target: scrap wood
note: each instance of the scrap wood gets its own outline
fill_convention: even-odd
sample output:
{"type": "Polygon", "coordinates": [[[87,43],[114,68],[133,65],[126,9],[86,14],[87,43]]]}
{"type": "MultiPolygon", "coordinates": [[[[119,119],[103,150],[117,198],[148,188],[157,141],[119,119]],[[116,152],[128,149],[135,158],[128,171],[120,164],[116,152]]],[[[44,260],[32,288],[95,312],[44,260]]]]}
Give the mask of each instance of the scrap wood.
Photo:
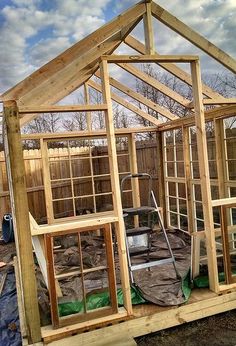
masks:
{"type": "Polygon", "coordinates": [[[0,287],[0,296],[1,296],[5,283],[7,276],[8,272],[6,271],[3,275],[1,280],[0,287]]]}

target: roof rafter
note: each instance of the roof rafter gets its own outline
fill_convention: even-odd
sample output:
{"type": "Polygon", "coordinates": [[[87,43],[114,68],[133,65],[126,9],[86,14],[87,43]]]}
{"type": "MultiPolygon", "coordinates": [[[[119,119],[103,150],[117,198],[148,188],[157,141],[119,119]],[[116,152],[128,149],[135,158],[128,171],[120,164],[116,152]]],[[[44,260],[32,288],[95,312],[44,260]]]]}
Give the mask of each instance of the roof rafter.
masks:
{"type": "MultiPolygon", "coordinates": [[[[190,86],[192,86],[192,80],[190,74],[189,74],[180,68],[176,65],[175,64],[155,62],[157,64],[170,73],[184,82],[190,86]]],[[[124,39],[124,43],[128,45],[131,48],[142,54],[146,54],[145,46],[139,41],[130,35],[129,35],[124,39]]],[[[210,98],[220,98],[224,99],[224,97],[203,83],[202,86],[203,91],[204,95],[205,95],[210,98]]],[[[155,51],[155,54],[158,55],[158,52],[155,51]]]]}
{"type": "Polygon", "coordinates": [[[118,66],[119,66],[126,71],[130,73],[134,76],[153,87],[170,98],[177,102],[181,105],[185,107],[187,107],[190,101],[182,96],[153,77],[149,76],[148,74],[129,64],[125,63],[119,63],[118,66]]]}
{"type": "MultiPolygon", "coordinates": [[[[149,99],[131,89],[130,88],[111,77],[109,79],[110,85],[114,87],[119,90],[125,94],[129,96],[146,106],[157,112],[163,116],[170,120],[178,119],[178,117],[176,116],[167,109],[166,109],[158,104],[157,104],[149,99]]],[[[100,77],[100,75],[97,71],[96,76],[100,77]]]]}
{"type": "MultiPolygon", "coordinates": [[[[143,111],[129,102],[125,100],[121,97],[112,92],[111,95],[112,100],[121,105],[127,109],[131,111],[145,119],[155,125],[158,125],[162,123],[162,122],[154,117],[143,111]]],[[[94,89],[100,92],[102,92],[102,86],[97,83],[91,80],[87,82],[88,85],[94,89]]]]}
{"type": "MultiPolygon", "coordinates": [[[[98,47],[112,36],[116,34],[120,34],[120,44],[128,33],[123,34],[122,30],[128,27],[130,23],[135,24],[136,25],[142,17],[146,10],[145,3],[142,1],[129,9],[122,14],[100,28],[80,41],[51,61],[45,65],[11,89],[5,92],[2,96],[3,100],[20,99],[34,88],[46,81],[49,81],[61,71],[62,71],[72,64],[77,58],[81,59],[83,57],[86,59],[87,52],[97,47],[98,47]]],[[[131,25],[132,29],[133,25],[131,25]]]]}
{"type": "Polygon", "coordinates": [[[160,6],[153,2],[152,3],[152,13],[155,18],[179,34],[199,48],[223,65],[231,71],[236,73],[236,62],[233,58],[202,36],[185,24],[170,13],[166,10],[160,6]]]}

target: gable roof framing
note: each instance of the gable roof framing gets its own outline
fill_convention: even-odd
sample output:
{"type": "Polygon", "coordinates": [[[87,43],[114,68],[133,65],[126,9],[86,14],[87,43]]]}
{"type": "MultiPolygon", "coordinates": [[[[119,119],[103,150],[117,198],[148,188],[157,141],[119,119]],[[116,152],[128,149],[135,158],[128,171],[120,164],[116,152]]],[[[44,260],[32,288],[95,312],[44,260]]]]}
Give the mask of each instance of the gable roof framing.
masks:
{"type": "MultiPolygon", "coordinates": [[[[19,106],[37,106],[54,104],[61,100],[86,82],[93,88],[100,91],[100,85],[89,79],[98,71],[101,57],[111,55],[122,42],[148,58],[147,54],[153,55],[162,57],[154,50],[154,39],[152,23],[152,16],[165,25],[176,32],[219,62],[232,72],[236,72],[236,61],[231,57],[157,4],[150,0],[143,0],[83,39],[49,62],[18,84],[4,93],[1,97],[2,101],[16,100],[19,106]],[[132,30],[143,19],[144,24],[145,45],[129,35],[132,30]]],[[[186,108],[190,108],[193,104],[175,91],[131,65],[123,61],[119,62],[118,57],[115,63],[129,73],[143,81],[186,108]]],[[[179,118],[166,108],[156,104],[114,79],[110,78],[110,83],[117,89],[160,114],[168,119],[172,120],[179,118]]],[[[159,60],[154,62],[190,86],[192,86],[191,76],[172,62],[168,62],[159,60]]],[[[113,92],[111,99],[156,125],[161,122],[113,92]]],[[[230,101],[207,86],[203,84],[203,94],[209,98],[209,104],[216,104],[230,103],[230,101]]],[[[38,114],[24,114],[21,120],[21,126],[35,118],[38,114]]]]}

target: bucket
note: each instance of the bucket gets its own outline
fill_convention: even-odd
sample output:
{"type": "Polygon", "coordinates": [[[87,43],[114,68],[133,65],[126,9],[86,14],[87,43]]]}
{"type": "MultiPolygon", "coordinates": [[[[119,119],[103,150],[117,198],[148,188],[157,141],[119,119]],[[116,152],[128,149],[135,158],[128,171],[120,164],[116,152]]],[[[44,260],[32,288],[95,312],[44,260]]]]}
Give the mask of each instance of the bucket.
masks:
{"type": "Polygon", "coordinates": [[[3,216],[2,225],[2,233],[3,239],[5,243],[13,242],[14,240],[14,235],[13,222],[12,215],[10,214],[6,214],[3,216]]]}

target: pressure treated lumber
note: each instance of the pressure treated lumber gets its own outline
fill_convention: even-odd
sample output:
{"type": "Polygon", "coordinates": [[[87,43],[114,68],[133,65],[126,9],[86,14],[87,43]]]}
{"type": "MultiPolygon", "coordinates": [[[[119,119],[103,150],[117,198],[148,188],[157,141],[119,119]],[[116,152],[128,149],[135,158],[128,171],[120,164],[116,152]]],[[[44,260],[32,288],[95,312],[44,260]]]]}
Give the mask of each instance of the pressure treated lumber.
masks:
{"type": "Polygon", "coordinates": [[[155,18],[182,36],[209,55],[231,71],[236,73],[236,61],[230,56],[199,34],[188,26],[175,17],[170,13],[160,6],[153,2],[152,3],[152,13],[155,18]]]}
{"type": "MultiPolygon", "coordinates": [[[[116,324],[95,330],[88,333],[83,333],[76,336],[77,345],[89,345],[97,340],[104,337],[104,335],[108,336],[112,335],[117,338],[122,335],[133,337],[137,337],[169,328],[217,314],[236,308],[236,292],[232,292],[225,295],[218,296],[204,289],[199,290],[194,290],[192,293],[192,297],[194,294],[193,302],[188,303],[178,307],[164,308],[166,309],[156,307],[153,313],[139,316],[122,323],[116,324]]],[[[43,340],[46,342],[51,342],[58,339],[72,334],[73,330],[71,325],[70,331],[66,328],[61,328],[56,331],[49,327],[43,327],[42,332],[43,340]]]]}
{"type": "Polygon", "coordinates": [[[101,56],[101,60],[105,60],[109,63],[131,63],[129,62],[138,63],[143,63],[158,62],[162,63],[166,62],[173,63],[188,63],[192,61],[198,60],[198,56],[190,55],[117,55],[113,54],[111,55],[103,55],[101,56]]]}
{"type": "Polygon", "coordinates": [[[152,21],[153,19],[151,11],[151,2],[146,2],[146,11],[143,16],[144,31],[145,41],[146,50],[146,54],[151,54],[149,55],[155,54],[155,44],[153,28],[152,21]]]}
{"type": "MultiPolygon", "coordinates": [[[[226,106],[223,106],[212,109],[204,112],[205,117],[205,121],[210,121],[214,119],[220,118],[223,119],[228,117],[233,116],[236,114],[236,105],[230,105],[226,106]]],[[[165,131],[176,128],[184,126],[193,126],[194,124],[194,116],[190,116],[175,120],[174,120],[170,122],[163,123],[159,125],[158,126],[158,130],[161,131],[165,131]]]]}
{"type": "Polygon", "coordinates": [[[66,112],[77,112],[98,111],[103,111],[107,109],[107,107],[105,104],[101,104],[93,105],[94,104],[89,105],[85,104],[86,105],[48,105],[42,106],[38,105],[34,106],[35,105],[29,106],[19,106],[18,109],[20,114],[42,113],[50,113],[57,112],[55,113],[66,112]]]}
{"type": "Polygon", "coordinates": [[[124,305],[127,311],[128,315],[132,315],[132,308],[129,277],[127,258],[126,250],[125,235],[125,229],[121,199],[120,185],[119,183],[118,166],[115,139],[115,133],[114,129],[111,96],[109,81],[108,65],[106,61],[102,60],[100,67],[102,83],[102,88],[103,102],[107,104],[109,108],[105,112],[105,122],[107,134],[107,138],[109,158],[109,162],[111,178],[112,191],[113,195],[113,206],[115,213],[118,218],[118,222],[116,224],[116,233],[118,244],[118,248],[120,268],[122,290],[124,299],[124,305]]]}
{"type": "MultiPolygon", "coordinates": [[[[192,80],[190,74],[189,74],[182,69],[180,68],[176,65],[172,63],[163,63],[155,62],[159,65],[168,72],[169,72],[174,76],[178,78],[190,86],[192,86],[192,80]]],[[[139,41],[137,39],[130,35],[128,35],[124,40],[125,43],[130,47],[138,52],[142,54],[146,54],[145,46],[139,41]]],[[[224,97],[203,83],[202,82],[202,86],[203,94],[211,98],[217,98],[224,99],[224,97]]],[[[155,51],[155,54],[158,55],[157,51],[155,51]]]]}
{"type": "MultiPolygon", "coordinates": [[[[76,131],[57,133],[46,133],[26,134],[22,134],[21,139],[22,137],[22,140],[38,139],[51,140],[58,140],[68,138],[91,138],[89,137],[101,138],[106,137],[106,131],[102,129],[103,130],[89,131],[76,131]]],[[[130,134],[131,133],[155,132],[157,131],[157,126],[149,126],[143,127],[139,126],[141,127],[131,128],[123,128],[115,129],[115,135],[119,137],[120,136],[125,136],[130,134]]],[[[0,195],[1,197],[1,193],[0,191],[0,195]]]]}
{"type": "Polygon", "coordinates": [[[203,209],[205,230],[206,238],[206,244],[208,263],[208,267],[209,285],[211,290],[217,292],[219,288],[218,275],[217,263],[216,258],[216,250],[214,228],[214,224],[212,206],[209,171],[208,160],[207,145],[205,127],[204,109],[202,101],[202,95],[200,69],[200,65],[199,61],[195,61],[191,63],[191,70],[193,85],[193,93],[195,116],[196,131],[197,141],[198,157],[200,158],[199,163],[199,168],[201,183],[201,189],[203,209]]]}
{"type": "Polygon", "coordinates": [[[40,324],[36,281],[34,267],[34,262],[32,250],[28,203],[26,189],[25,175],[23,155],[21,143],[19,120],[19,116],[17,110],[16,102],[12,101],[4,102],[4,116],[6,136],[5,146],[8,180],[10,192],[15,237],[18,260],[20,265],[22,292],[24,301],[26,324],[28,337],[30,342],[37,342],[41,340],[40,324]]]}

